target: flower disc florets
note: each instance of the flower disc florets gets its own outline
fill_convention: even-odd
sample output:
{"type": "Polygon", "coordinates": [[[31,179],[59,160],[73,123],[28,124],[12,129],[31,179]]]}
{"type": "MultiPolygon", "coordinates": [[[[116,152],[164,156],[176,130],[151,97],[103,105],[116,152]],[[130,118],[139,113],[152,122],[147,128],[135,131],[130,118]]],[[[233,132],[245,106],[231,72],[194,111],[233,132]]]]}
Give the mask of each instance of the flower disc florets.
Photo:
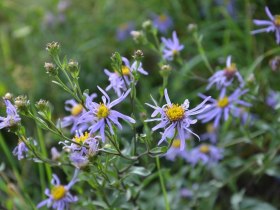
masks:
{"type": "Polygon", "coordinates": [[[67,191],[63,185],[56,185],[58,186],[54,186],[51,190],[51,194],[54,200],[58,200],[62,199],[65,195],[67,191]]]}
{"type": "Polygon", "coordinates": [[[166,106],[165,111],[165,113],[170,121],[172,121],[172,122],[181,120],[184,116],[184,112],[185,112],[182,106],[181,106],[177,104],[173,104],[170,106],[166,106]]]}
{"type": "Polygon", "coordinates": [[[109,115],[110,111],[109,109],[105,104],[101,103],[100,104],[100,105],[97,111],[97,114],[96,114],[99,119],[104,118],[105,118],[109,115]]]}

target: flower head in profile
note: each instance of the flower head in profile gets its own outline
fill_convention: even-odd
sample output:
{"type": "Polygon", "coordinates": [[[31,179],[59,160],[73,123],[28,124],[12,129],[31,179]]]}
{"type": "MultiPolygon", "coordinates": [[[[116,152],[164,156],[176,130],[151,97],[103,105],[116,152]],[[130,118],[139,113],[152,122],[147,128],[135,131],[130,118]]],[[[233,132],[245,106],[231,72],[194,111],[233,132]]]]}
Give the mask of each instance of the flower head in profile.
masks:
{"type": "Polygon", "coordinates": [[[258,29],[251,32],[253,35],[258,33],[267,32],[267,33],[271,32],[275,32],[276,39],[276,43],[279,44],[280,44],[280,15],[277,15],[273,16],[270,11],[268,7],[265,7],[265,11],[270,20],[253,20],[254,24],[258,26],[264,26],[265,28],[258,29]]]}
{"type": "Polygon", "coordinates": [[[217,163],[217,162],[223,158],[223,150],[215,146],[210,145],[206,144],[203,144],[189,151],[189,154],[187,159],[190,164],[195,165],[199,163],[200,161],[203,165],[207,165],[210,166],[217,163]]]}
{"type": "Polygon", "coordinates": [[[17,156],[18,160],[19,160],[23,159],[28,151],[28,147],[26,145],[23,141],[19,140],[18,145],[14,148],[13,152],[12,152],[14,156],[17,156]]]}
{"type": "MultiPolygon", "coordinates": [[[[85,113],[85,109],[84,109],[83,105],[77,102],[73,99],[69,100],[68,99],[65,103],[65,110],[70,112],[71,114],[71,115],[64,117],[61,121],[61,127],[66,127],[71,126],[71,133],[75,133],[78,130],[84,131],[88,128],[88,124],[84,123],[85,124],[78,124],[78,120],[80,116],[82,116],[83,113],[85,113]]],[[[95,94],[91,94],[93,95],[90,95],[88,100],[92,100],[98,96],[95,94]]]]}
{"type": "Polygon", "coordinates": [[[185,149],[183,150],[180,149],[181,144],[181,140],[177,138],[176,137],[173,141],[172,145],[171,146],[165,155],[166,159],[173,161],[175,161],[176,157],[180,157],[184,159],[187,159],[187,155],[188,155],[186,150],[185,149]]]}
{"type": "Polygon", "coordinates": [[[127,23],[122,23],[122,24],[118,26],[116,33],[116,39],[119,41],[123,41],[127,39],[129,36],[130,38],[130,32],[134,30],[134,28],[135,28],[133,23],[131,22],[125,22],[127,23]]]}
{"type": "Polygon", "coordinates": [[[133,65],[130,65],[130,63],[128,59],[124,57],[122,57],[122,61],[123,63],[121,71],[122,71],[120,75],[120,73],[116,71],[114,72],[110,72],[109,70],[105,69],[104,71],[105,73],[109,78],[110,85],[106,87],[105,91],[106,90],[107,91],[113,88],[113,89],[118,96],[119,97],[125,92],[133,80],[133,73],[135,72],[139,72],[139,73],[144,75],[148,75],[148,72],[143,69],[142,64],[140,61],[139,65],[136,61],[131,64],[133,65]]]}
{"type": "Polygon", "coordinates": [[[213,123],[210,123],[206,125],[206,133],[205,133],[200,136],[202,141],[204,141],[208,140],[213,144],[217,143],[218,135],[218,128],[214,127],[213,123]]]}
{"type": "Polygon", "coordinates": [[[204,105],[209,99],[211,97],[207,97],[203,102],[193,109],[189,109],[189,100],[186,99],[183,104],[179,105],[180,104],[175,104],[170,101],[167,91],[165,88],[164,93],[167,104],[166,104],[161,107],[160,108],[152,97],[155,104],[155,106],[147,103],[145,104],[156,110],[152,114],[153,119],[146,120],[146,122],[159,121],[159,124],[152,128],[153,132],[154,131],[161,128],[165,130],[162,134],[162,138],[160,139],[158,145],[168,138],[173,138],[176,132],[178,132],[179,139],[181,140],[180,145],[180,150],[184,150],[185,146],[185,141],[189,136],[190,133],[194,135],[198,138],[200,137],[192,131],[189,127],[197,122],[197,120],[192,118],[192,116],[202,113],[206,108],[204,105]],[[154,118],[158,115],[161,115],[157,118],[154,118]]]}
{"type": "Polygon", "coordinates": [[[172,27],[173,23],[173,22],[170,16],[169,16],[165,14],[160,14],[162,15],[153,15],[153,23],[154,25],[160,32],[165,33],[166,33],[167,30],[172,27]]]}
{"type": "Polygon", "coordinates": [[[20,116],[18,115],[16,107],[9,101],[10,100],[5,99],[4,100],[6,106],[6,110],[7,116],[5,117],[1,117],[0,115],[0,129],[13,127],[14,126],[18,124],[21,120],[20,116]]]}
{"type": "Polygon", "coordinates": [[[79,170],[75,169],[74,175],[71,181],[66,185],[62,185],[60,182],[59,178],[54,174],[51,183],[53,185],[51,189],[45,189],[45,194],[49,197],[45,200],[44,200],[37,205],[37,208],[40,208],[46,205],[48,208],[51,207],[54,209],[59,210],[68,210],[69,208],[70,203],[78,202],[78,198],[75,196],[71,195],[70,190],[70,189],[78,180],[77,178],[79,170]]]}
{"type": "MultiPolygon", "coordinates": [[[[102,141],[105,142],[105,127],[108,126],[111,134],[114,134],[112,124],[117,126],[120,129],[122,129],[122,125],[119,122],[119,118],[120,118],[131,123],[135,123],[135,120],[130,117],[112,109],[113,107],[123,101],[127,96],[130,92],[130,89],[123,94],[117,99],[111,102],[110,98],[106,92],[102,89],[99,86],[98,88],[103,94],[102,98],[102,102],[98,103],[87,100],[86,104],[85,105],[88,110],[88,111],[83,114],[79,119],[79,123],[89,123],[92,125],[88,128],[91,134],[92,134],[98,131],[100,133],[102,141]]],[[[88,95],[87,98],[89,97],[88,95]]]]}
{"type": "Polygon", "coordinates": [[[215,83],[218,90],[219,89],[229,86],[230,85],[231,85],[235,77],[237,78],[240,84],[240,88],[244,86],[244,81],[236,66],[236,64],[232,63],[231,62],[231,56],[228,56],[226,62],[226,67],[223,69],[218,71],[212,76],[208,79],[208,85],[206,88],[207,90],[211,88],[215,83]]]}
{"type": "Polygon", "coordinates": [[[61,143],[65,145],[64,149],[71,149],[69,150],[73,153],[76,152],[80,152],[80,154],[86,156],[90,157],[95,155],[98,152],[98,148],[100,136],[92,136],[90,133],[86,132],[83,133],[81,130],[77,130],[76,133],[75,137],[73,139],[74,142],[77,142],[75,143],[71,143],[69,147],[68,145],[68,141],[62,142],[61,143]]]}
{"type": "MultiPolygon", "coordinates": [[[[210,101],[209,107],[204,113],[200,114],[197,118],[201,120],[204,123],[214,120],[214,126],[216,129],[219,125],[222,117],[226,122],[228,119],[230,114],[234,117],[240,117],[240,110],[241,108],[237,106],[239,105],[249,107],[252,105],[238,98],[248,92],[246,91],[248,90],[243,90],[237,89],[229,96],[226,95],[226,89],[222,89],[221,93],[220,94],[219,99],[212,99],[212,98],[208,101],[210,101]]],[[[202,94],[199,95],[203,98],[207,98],[202,94]]]]}
{"type": "Polygon", "coordinates": [[[175,31],[173,31],[172,35],[172,39],[167,39],[163,37],[161,38],[162,42],[164,45],[163,51],[163,55],[164,59],[169,60],[173,60],[175,56],[177,56],[184,47],[184,45],[181,45],[179,42],[179,40],[175,31]]]}

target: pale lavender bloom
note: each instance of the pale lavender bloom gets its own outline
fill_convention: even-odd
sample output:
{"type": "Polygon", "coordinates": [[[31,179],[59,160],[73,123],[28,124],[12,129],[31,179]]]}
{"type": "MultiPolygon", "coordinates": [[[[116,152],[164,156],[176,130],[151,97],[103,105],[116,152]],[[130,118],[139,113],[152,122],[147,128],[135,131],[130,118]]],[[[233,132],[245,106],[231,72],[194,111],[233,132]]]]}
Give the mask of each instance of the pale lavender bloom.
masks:
{"type": "Polygon", "coordinates": [[[175,161],[176,157],[180,157],[184,159],[187,159],[187,155],[188,155],[186,150],[185,149],[183,150],[180,149],[181,141],[180,139],[176,138],[173,141],[173,142],[170,148],[166,153],[165,155],[166,159],[173,161],[175,161]]]}
{"type": "Polygon", "coordinates": [[[223,69],[218,71],[208,79],[209,84],[207,85],[206,89],[209,90],[215,83],[218,90],[219,89],[229,86],[230,85],[231,85],[236,76],[240,84],[240,88],[244,86],[244,81],[241,75],[238,71],[235,64],[233,63],[231,63],[231,56],[228,56],[226,62],[226,67],[223,69]]]}
{"type": "Polygon", "coordinates": [[[203,105],[209,100],[210,97],[206,98],[203,102],[193,109],[189,110],[189,100],[186,99],[183,104],[180,105],[171,103],[166,88],[164,91],[165,98],[167,103],[161,107],[158,106],[156,102],[152,97],[155,106],[147,103],[145,104],[156,110],[150,115],[155,119],[149,119],[145,122],[157,121],[161,122],[159,124],[152,128],[152,132],[163,127],[164,131],[162,134],[162,138],[159,140],[158,145],[162,143],[167,138],[173,138],[177,130],[179,137],[181,141],[180,149],[184,151],[185,145],[185,140],[189,137],[189,133],[194,135],[198,138],[200,137],[192,131],[189,127],[197,122],[197,120],[191,118],[191,116],[199,114],[203,112],[207,108],[203,105]],[[159,114],[161,116],[158,118],[154,118],[159,114]]]}
{"type": "Polygon", "coordinates": [[[65,144],[64,149],[70,149],[71,152],[79,152],[83,155],[88,156],[93,156],[97,153],[98,149],[99,142],[100,136],[96,136],[94,137],[87,132],[83,133],[81,130],[77,130],[76,133],[75,137],[72,140],[79,144],[71,143],[70,146],[68,145],[69,141],[61,142],[59,143],[65,144]]]}
{"type": "MultiPolygon", "coordinates": [[[[219,125],[221,119],[223,116],[224,121],[228,120],[230,114],[235,117],[240,117],[240,108],[236,105],[240,105],[244,106],[249,107],[252,105],[238,98],[248,92],[248,90],[244,90],[236,89],[230,96],[226,96],[226,90],[224,87],[221,92],[218,100],[212,99],[212,98],[208,101],[212,104],[208,105],[208,109],[197,117],[199,119],[204,123],[214,120],[214,126],[216,129],[219,125]]],[[[199,94],[201,98],[207,98],[203,94],[199,94]]]]}
{"type": "Polygon", "coordinates": [[[9,128],[17,124],[21,121],[21,119],[17,112],[16,108],[9,100],[5,99],[4,100],[6,106],[6,110],[7,116],[5,117],[1,117],[0,115],[0,129],[7,128],[9,128]]]}
{"type": "Polygon", "coordinates": [[[153,15],[153,23],[156,28],[161,32],[164,33],[173,25],[173,21],[172,21],[171,17],[165,14],[160,14],[162,15],[153,15]]]}
{"type": "Polygon", "coordinates": [[[126,93],[123,94],[117,99],[111,102],[111,101],[107,93],[102,89],[98,86],[98,88],[103,94],[102,99],[102,103],[91,102],[87,100],[88,101],[85,105],[88,110],[88,111],[83,114],[80,118],[78,123],[91,123],[91,125],[88,129],[90,130],[90,134],[92,134],[98,131],[100,133],[102,141],[105,142],[105,130],[106,124],[109,128],[110,134],[114,134],[112,123],[116,125],[118,129],[122,129],[122,125],[119,123],[118,119],[120,118],[131,123],[136,123],[135,120],[130,117],[120,113],[120,112],[111,109],[113,108],[113,107],[123,101],[127,96],[130,92],[130,88],[126,93]]]}
{"type": "Polygon", "coordinates": [[[223,158],[223,149],[210,145],[203,144],[189,151],[188,159],[187,160],[193,165],[195,165],[199,163],[200,161],[203,165],[207,165],[210,166],[217,163],[217,162],[223,158]]]}
{"type": "Polygon", "coordinates": [[[275,91],[271,90],[269,90],[268,95],[265,100],[266,105],[270,106],[271,108],[275,109],[277,105],[279,102],[279,93],[275,91]]]}
{"type": "Polygon", "coordinates": [[[72,203],[79,201],[77,197],[72,195],[69,191],[70,189],[78,180],[77,178],[79,170],[77,168],[72,179],[69,183],[68,185],[61,185],[59,178],[54,174],[51,183],[53,186],[51,190],[46,188],[45,193],[48,197],[46,200],[44,200],[37,205],[37,208],[40,208],[46,205],[48,208],[51,207],[54,209],[59,210],[69,210],[69,204],[72,203]]]}
{"type": "Polygon", "coordinates": [[[87,156],[85,156],[80,152],[73,152],[75,153],[71,153],[69,157],[69,158],[71,161],[71,162],[75,167],[80,169],[83,168],[88,165],[89,161],[87,156]]]}
{"type": "Polygon", "coordinates": [[[71,4],[69,0],[60,0],[58,3],[57,8],[59,13],[65,12],[65,10],[67,10],[71,4]]]}
{"type": "Polygon", "coordinates": [[[105,91],[106,90],[107,91],[113,88],[115,92],[118,96],[119,97],[125,92],[130,85],[133,80],[133,72],[138,72],[144,75],[148,75],[148,74],[142,67],[142,63],[140,62],[137,68],[137,61],[135,61],[131,66],[128,59],[124,57],[122,57],[122,60],[124,65],[122,65],[122,75],[119,73],[115,71],[116,72],[111,72],[106,69],[104,71],[105,73],[109,78],[110,85],[106,87],[105,91]]]}
{"type": "Polygon", "coordinates": [[[215,128],[212,123],[208,124],[206,126],[206,133],[202,134],[200,137],[202,141],[208,140],[212,143],[214,144],[217,143],[218,135],[218,128],[215,128]]]}
{"type": "Polygon", "coordinates": [[[186,198],[191,198],[193,195],[193,191],[187,188],[182,188],[180,191],[180,196],[186,198]]]}
{"type": "Polygon", "coordinates": [[[28,151],[28,147],[26,145],[23,141],[20,141],[16,147],[14,148],[13,152],[12,152],[14,156],[17,156],[18,160],[19,160],[23,159],[28,151]]]}
{"type": "MultiPolygon", "coordinates": [[[[65,110],[70,112],[72,114],[68,116],[67,116],[62,119],[60,123],[62,128],[70,126],[72,126],[71,129],[71,133],[75,133],[78,130],[84,131],[88,128],[88,124],[84,123],[80,124],[78,124],[79,117],[83,115],[86,112],[82,104],[80,104],[73,99],[69,100],[68,99],[65,103],[65,110]]],[[[95,94],[93,94],[89,96],[88,100],[92,101],[93,99],[97,97],[97,95],[95,94]]]]}
{"type": "Polygon", "coordinates": [[[118,27],[116,33],[116,39],[119,41],[123,41],[127,39],[129,36],[130,38],[130,32],[134,30],[134,28],[135,28],[133,23],[131,22],[127,22],[129,23],[124,23],[119,26],[118,27]]]}
{"type": "Polygon", "coordinates": [[[277,15],[273,16],[270,11],[268,7],[265,7],[265,11],[270,20],[253,20],[254,24],[260,26],[265,26],[265,28],[260,29],[252,31],[251,34],[255,34],[265,32],[269,33],[270,32],[275,32],[276,38],[276,43],[279,44],[280,44],[280,15],[277,15]]]}
{"type": "Polygon", "coordinates": [[[173,31],[172,35],[172,39],[167,39],[163,37],[161,38],[162,42],[164,45],[163,51],[163,55],[164,59],[169,60],[173,60],[176,55],[178,55],[181,50],[183,50],[184,46],[185,45],[180,45],[177,35],[175,31],[173,31]]]}
{"type": "Polygon", "coordinates": [[[57,147],[52,147],[51,150],[51,159],[55,161],[59,160],[61,156],[60,152],[55,148],[57,147]]]}

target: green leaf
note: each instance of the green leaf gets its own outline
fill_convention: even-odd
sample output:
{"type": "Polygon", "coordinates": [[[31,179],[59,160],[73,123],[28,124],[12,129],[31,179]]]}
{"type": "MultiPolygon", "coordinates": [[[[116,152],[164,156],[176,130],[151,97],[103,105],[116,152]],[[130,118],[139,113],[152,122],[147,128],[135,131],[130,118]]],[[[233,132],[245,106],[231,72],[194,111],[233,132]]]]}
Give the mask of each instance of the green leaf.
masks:
{"type": "Polygon", "coordinates": [[[139,167],[136,166],[132,167],[131,167],[129,171],[129,173],[137,174],[138,175],[143,176],[147,176],[151,174],[151,172],[143,167],[139,167]]]}

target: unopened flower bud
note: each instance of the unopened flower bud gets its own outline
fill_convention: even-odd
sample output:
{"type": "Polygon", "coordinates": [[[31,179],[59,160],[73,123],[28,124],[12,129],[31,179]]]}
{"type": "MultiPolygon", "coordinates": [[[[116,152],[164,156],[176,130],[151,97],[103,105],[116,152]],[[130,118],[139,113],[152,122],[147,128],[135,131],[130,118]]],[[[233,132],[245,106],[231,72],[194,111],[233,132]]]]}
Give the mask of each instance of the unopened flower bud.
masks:
{"type": "Polygon", "coordinates": [[[192,23],[188,25],[188,31],[191,32],[195,32],[197,29],[197,24],[193,23],[192,23]]]}
{"type": "Polygon", "coordinates": [[[144,39],[144,35],[142,31],[131,31],[130,33],[134,41],[138,43],[142,42],[144,39]]]}
{"type": "Polygon", "coordinates": [[[56,76],[58,73],[57,69],[53,63],[48,63],[46,62],[44,66],[45,70],[46,68],[46,73],[52,76],[56,76]]]}
{"type": "Polygon", "coordinates": [[[8,93],[5,94],[4,99],[9,100],[10,100],[14,97],[13,96],[12,94],[8,92],[8,93]]]}
{"type": "Polygon", "coordinates": [[[147,20],[142,23],[142,27],[143,29],[148,31],[149,30],[153,27],[151,26],[153,26],[151,21],[149,20],[147,20]]]}
{"type": "Polygon", "coordinates": [[[77,61],[71,60],[68,62],[68,69],[72,75],[73,76],[78,76],[79,70],[79,65],[77,61]]]}
{"type": "Polygon", "coordinates": [[[46,47],[46,50],[49,51],[50,54],[53,55],[57,54],[59,52],[60,48],[60,46],[58,42],[50,42],[52,43],[48,43],[46,47]]]}
{"type": "Polygon", "coordinates": [[[135,60],[140,61],[141,61],[144,56],[143,51],[141,50],[137,50],[133,53],[135,54],[132,56],[135,60]]]}
{"type": "Polygon", "coordinates": [[[161,68],[160,73],[163,77],[168,76],[169,76],[170,73],[172,69],[170,65],[163,65],[161,68]]]}
{"type": "Polygon", "coordinates": [[[14,103],[17,108],[17,109],[21,110],[25,110],[27,107],[29,103],[28,98],[27,100],[27,96],[19,95],[21,96],[16,97],[14,103]]]}
{"type": "Polygon", "coordinates": [[[36,103],[35,105],[38,110],[42,111],[48,108],[49,104],[49,102],[45,100],[41,99],[37,102],[36,103]]]}

